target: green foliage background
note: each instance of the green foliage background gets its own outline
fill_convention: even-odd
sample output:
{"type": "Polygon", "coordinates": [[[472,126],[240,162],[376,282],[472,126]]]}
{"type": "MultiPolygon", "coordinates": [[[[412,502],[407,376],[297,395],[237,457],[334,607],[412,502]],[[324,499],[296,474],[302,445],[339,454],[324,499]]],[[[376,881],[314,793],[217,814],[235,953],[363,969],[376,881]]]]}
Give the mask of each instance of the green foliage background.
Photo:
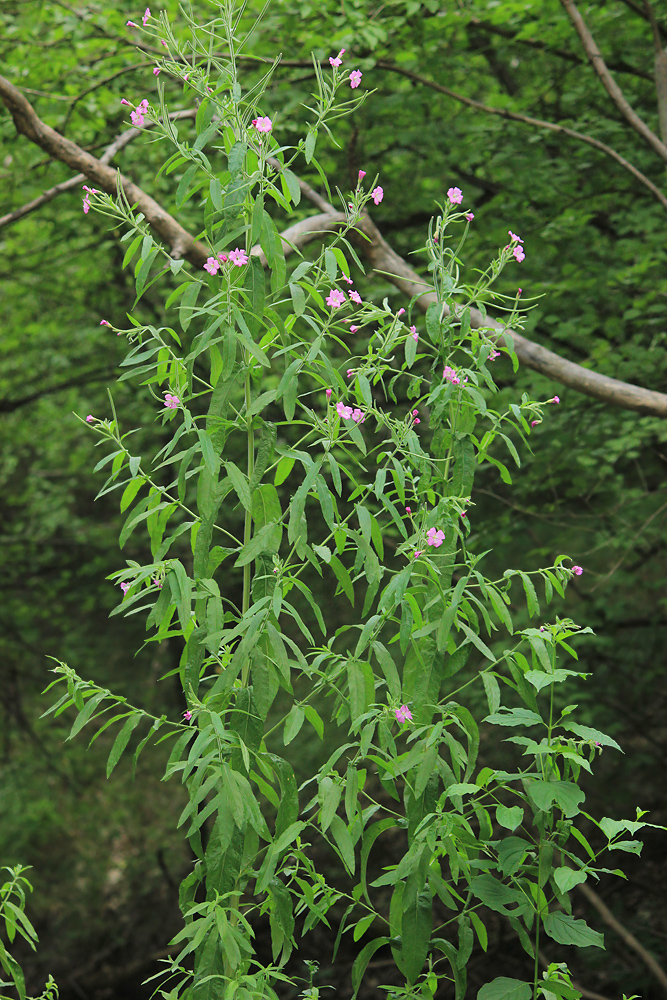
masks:
{"type": "MultiPolygon", "coordinates": [[[[75,413],[106,415],[121,349],[100,318],[121,320],[134,298],[118,237],[98,214],[82,215],[78,188],[0,232],[0,851],[1,863],[34,865],[36,922],[43,943],[38,962],[28,966],[36,981],[51,970],[66,997],[144,996],[139,985],[179,924],[174,889],[188,861],[173,828],[181,806],[176,788],[158,782],[162,761],[145,755],[133,786],[125,764],[104,784],[105,737],[87,755],[82,744],[63,745],[66,721],[39,722],[51,653],[100,684],[124,691],[148,710],[178,716],[183,708],[170,681],[154,683],[177,662],[181,651],[165,645],[134,655],[144,636],[138,620],[107,617],[120,596],[105,577],[130,558],[144,559],[138,537],[117,552],[118,510],[108,498],[93,502],[98,485],[89,474],[98,456],[75,413]]],[[[374,94],[318,153],[327,172],[345,189],[361,169],[380,173],[386,199],[372,215],[388,241],[404,256],[421,243],[435,200],[456,183],[476,215],[465,263],[482,263],[511,228],[525,239],[526,261],[503,274],[501,290],[537,299],[526,333],[547,347],[598,371],[660,391],[667,390],[664,211],[636,181],[606,157],[584,145],[467,108],[396,70],[415,74],[487,104],[566,124],[608,142],[660,186],[665,168],[625,124],[594,77],[560,3],[479,0],[464,3],[274,0],[247,48],[248,83],[259,70],[257,59],[284,54],[266,110],[291,142],[298,136],[313,79],[310,52],[323,59],[343,46],[374,94]]],[[[510,365],[500,373],[508,401],[525,390],[543,398],[557,392],[562,400],[531,439],[533,450],[510,493],[492,470],[479,474],[472,517],[479,550],[492,549],[491,566],[532,568],[564,551],[585,567],[585,575],[570,585],[562,612],[595,630],[580,659],[593,676],[580,696],[590,718],[624,746],[625,757],[604,755],[596,794],[614,817],[648,808],[654,823],[667,823],[664,789],[666,672],[664,578],[667,430],[664,421],[609,407],[510,365]]],[[[127,126],[119,98],[151,95],[156,51],[140,47],[125,21],[140,13],[104,3],[6,0],[0,7],[0,72],[22,88],[41,118],[97,155],[127,126]]],[[[610,66],[638,112],[657,130],[651,31],[632,3],[596,1],[582,7],[610,66]]],[[[620,920],[658,957],[666,953],[664,846],[648,837],[643,861],[627,866],[631,882],[603,884],[599,892],[620,920]]],[[[0,114],[0,212],[9,212],[72,174],[20,136],[5,111],[0,114]]],[[[639,959],[607,931],[608,952],[572,963],[576,979],[599,994],[659,993],[639,959]]],[[[163,150],[142,136],[113,162],[194,231],[197,205],[174,206],[176,176],[155,178],[163,150]]],[[[112,389],[127,426],[145,425],[146,443],[159,441],[160,431],[145,400],[126,382],[112,389]]],[[[493,973],[513,976],[524,955],[507,950],[498,929],[487,956],[471,968],[470,989],[493,973]]],[[[146,322],[162,322],[165,283],[149,290],[139,307],[146,322]]],[[[366,299],[401,301],[397,291],[380,275],[358,286],[366,299]]],[[[303,736],[303,765],[326,756],[326,748],[303,736]]],[[[316,945],[324,985],[331,944],[322,934],[316,945]]],[[[172,108],[180,106],[176,83],[166,83],[172,108]]],[[[176,18],[175,0],[163,7],[176,18]]]]}

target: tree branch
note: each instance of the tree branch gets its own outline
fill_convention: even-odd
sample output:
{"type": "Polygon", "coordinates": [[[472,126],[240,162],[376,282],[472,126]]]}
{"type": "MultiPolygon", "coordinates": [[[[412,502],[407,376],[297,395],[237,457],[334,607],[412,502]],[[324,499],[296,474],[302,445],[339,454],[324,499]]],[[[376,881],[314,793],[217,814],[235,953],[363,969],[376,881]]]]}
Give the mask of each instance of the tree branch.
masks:
{"type": "Polygon", "coordinates": [[[653,32],[654,50],[655,54],[654,61],[654,77],[658,107],[660,135],[663,142],[667,144],[667,52],[663,47],[658,23],[650,0],[644,0],[645,11],[653,32]]]}
{"type": "MultiPolygon", "coordinates": [[[[497,321],[483,316],[479,310],[471,309],[471,322],[474,327],[491,329],[499,335],[509,333],[513,339],[516,353],[522,363],[552,379],[585,394],[625,408],[667,418],[667,395],[630,384],[595,372],[569,361],[531,341],[497,321]]],[[[116,172],[43,123],[17,88],[0,75],[0,95],[11,112],[17,129],[50,154],[85,174],[90,180],[111,192],[115,191],[116,172]]],[[[429,285],[389,245],[368,215],[364,215],[357,226],[368,238],[362,245],[372,267],[379,272],[386,272],[396,286],[410,296],[419,295],[418,304],[424,311],[435,299],[434,293],[427,291],[429,285]]],[[[172,252],[186,259],[197,268],[202,268],[209,254],[208,247],[195,240],[177,221],[140,188],[121,175],[121,182],[130,203],[136,203],[156,232],[172,246],[172,252]]],[[[340,213],[304,181],[298,180],[302,193],[321,209],[322,214],[331,217],[329,224],[340,224],[340,213]]],[[[299,238],[305,239],[307,230],[314,231],[310,223],[299,232],[299,238]]],[[[322,218],[316,220],[317,230],[322,231],[322,218]]],[[[289,228],[283,235],[288,238],[289,228]]]]}
{"type": "Polygon", "coordinates": [[[534,118],[530,116],[500,108],[489,106],[460,94],[447,87],[413,72],[385,61],[378,61],[377,66],[406,77],[447,95],[462,104],[489,114],[530,125],[572,138],[599,150],[616,161],[650,191],[667,211],[667,197],[652,181],[621,155],[608,145],[593,137],[569,128],[560,124],[534,118]]]}
{"type": "Polygon", "coordinates": [[[208,254],[203,244],[197,243],[191,235],[149,195],[124,176],[94,157],[41,121],[30,104],[20,91],[8,80],[0,75],[0,96],[10,112],[17,130],[53,157],[82,173],[95,185],[111,194],[115,193],[118,175],[129,204],[139,203],[147,221],[171,250],[172,256],[176,258],[184,257],[194,264],[202,266],[208,254]]]}
{"type": "Polygon", "coordinates": [[[589,902],[598,912],[607,925],[613,929],[625,943],[629,947],[639,956],[666,992],[667,990],[667,975],[651,953],[639,942],[635,936],[620,923],[596,892],[585,883],[578,886],[579,889],[589,902]]]}
{"type": "Polygon", "coordinates": [[[593,68],[610,96],[624,117],[631,126],[663,160],[667,163],[667,146],[646,124],[630,105],[620,88],[611,75],[593,36],[580,13],[572,0],[561,0],[579,36],[593,68]]]}
{"type": "MultiPolygon", "coordinates": [[[[60,194],[82,185],[87,180],[87,174],[80,173],[75,176],[49,189],[36,198],[11,212],[0,217],[0,229],[26,216],[52,200],[60,194]]],[[[108,164],[115,156],[121,150],[134,139],[141,135],[145,129],[130,128],[115,139],[107,148],[99,159],[100,163],[108,164]]],[[[169,113],[169,120],[175,120],[185,118],[194,118],[196,114],[195,108],[169,113]]]]}

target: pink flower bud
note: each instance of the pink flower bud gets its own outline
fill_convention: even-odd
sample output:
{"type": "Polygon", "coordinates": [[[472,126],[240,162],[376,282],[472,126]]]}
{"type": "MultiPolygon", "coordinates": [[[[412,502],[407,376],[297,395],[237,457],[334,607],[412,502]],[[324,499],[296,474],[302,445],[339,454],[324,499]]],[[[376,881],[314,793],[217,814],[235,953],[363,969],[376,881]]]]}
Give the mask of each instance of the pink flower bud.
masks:
{"type": "Polygon", "coordinates": [[[358,181],[361,182],[366,175],[366,171],[362,170],[359,170],[358,175],[358,181]]]}
{"type": "Polygon", "coordinates": [[[359,327],[355,326],[356,325],[351,325],[350,327],[350,331],[351,333],[355,333],[358,331],[359,327]]]}
{"type": "Polygon", "coordinates": [[[330,399],[332,394],[332,390],[331,388],[327,388],[325,392],[325,394],[328,401],[330,399]]]}
{"type": "Polygon", "coordinates": [[[133,106],[127,100],[123,98],[120,103],[122,104],[120,105],[133,106]]]}
{"type": "Polygon", "coordinates": [[[400,308],[397,314],[397,318],[400,318],[404,313],[405,315],[405,310],[404,308],[400,308]]]}
{"type": "Polygon", "coordinates": [[[560,399],[557,395],[546,401],[548,402],[558,404],[560,403],[560,399]]]}
{"type": "Polygon", "coordinates": [[[126,26],[130,26],[134,27],[139,28],[140,26],[134,22],[130,20],[129,19],[126,23],[126,26]]]}
{"type": "Polygon", "coordinates": [[[537,426],[539,423],[539,421],[537,420],[533,420],[532,422],[531,420],[530,426],[533,427],[537,426]]]}
{"type": "Polygon", "coordinates": [[[95,418],[92,414],[90,414],[85,418],[87,423],[91,423],[94,422],[95,418]]]}
{"type": "Polygon", "coordinates": [[[112,325],[106,320],[102,320],[99,325],[103,325],[109,327],[112,325]]]}
{"type": "Polygon", "coordinates": [[[161,71],[159,67],[155,67],[153,70],[153,75],[157,77],[160,73],[160,71],[161,71]]]}
{"type": "Polygon", "coordinates": [[[406,505],[405,510],[407,514],[411,514],[412,512],[410,507],[406,505]]]}

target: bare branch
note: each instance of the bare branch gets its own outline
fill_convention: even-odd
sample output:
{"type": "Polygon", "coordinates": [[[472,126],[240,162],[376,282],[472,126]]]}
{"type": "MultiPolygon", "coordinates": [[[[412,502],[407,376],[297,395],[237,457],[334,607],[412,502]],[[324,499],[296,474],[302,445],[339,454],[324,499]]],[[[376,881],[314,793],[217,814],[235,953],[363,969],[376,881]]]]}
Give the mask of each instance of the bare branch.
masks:
{"type": "Polygon", "coordinates": [[[654,61],[654,76],[658,108],[660,135],[663,143],[667,144],[667,52],[663,47],[658,23],[650,0],[644,0],[644,7],[653,32],[654,50],[655,54],[654,61]]]}
{"type": "Polygon", "coordinates": [[[572,0],[561,0],[581,40],[587,55],[596,73],[610,96],[622,114],[631,126],[663,160],[667,163],[667,146],[648,126],[629,104],[622,91],[612,76],[592,35],[583,18],[572,0]]]}
{"type": "Polygon", "coordinates": [[[658,962],[628,929],[624,927],[594,890],[584,883],[578,886],[579,890],[595,908],[608,926],[612,928],[626,944],[630,948],[639,956],[663,989],[667,991],[667,975],[658,962]]]}
{"type": "MultiPolygon", "coordinates": [[[[75,170],[84,174],[94,184],[109,193],[116,193],[117,171],[103,163],[41,121],[30,104],[20,91],[9,81],[0,75],[0,96],[10,112],[17,130],[53,157],[62,161],[75,170]]],[[[120,182],[130,205],[137,204],[147,221],[171,250],[196,265],[202,266],[208,255],[206,247],[195,242],[194,238],[150,196],[128,179],[120,175],[120,182]]]]}
{"type": "MultiPolygon", "coordinates": [[[[36,198],[11,212],[0,217],[0,229],[15,222],[36,210],[52,200],[60,194],[81,186],[87,178],[86,174],[80,173],[75,176],[49,189],[36,198]]],[[[115,139],[99,159],[101,163],[109,164],[115,155],[134,139],[141,135],[145,129],[130,128],[115,139]]],[[[169,114],[170,120],[185,118],[195,118],[196,109],[173,112],[169,114]]]]}
{"type": "Polygon", "coordinates": [[[447,95],[462,104],[489,114],[530,125],[572,138],[599,150],[613,159],[634,176],[641,184],[647,188],[667,211],[667,198],[659,188],[630,162],[608,145],[593,137],[569,128],[560,124],[534,118],[530,116],[500,108],[492,107],[458,93],[421,75],[384,61],[378,61],[377,65],[390,71],[406,77],[447,95]]]}
{"type": "MultiPolygon", "coordinates": [[[[525,365],[582,393],[625,408],[667,418],[667,395],[635,386],[589,370],[557,355],[473,309],[471,313],[472,325],[511,335],[518,358],[525,365]]],[[[10,111],[18,130],[54,157],[83,172],[89,180],[111,192],[115,191],[116,172],[41,121],[20,91],[0,75],[0,95],[10,111]]],[[[364,215],[357,227],[369,238],[361,244],[373,268],[389,275],[394,284],[410,296],[419,295],[418,305],[424,310],[435,300],[434,293],[427,291],[429,285],[390,247],[368,215],[364,215]]],[[[177,221],[140,188],[121,175],[121,182],[130,203],[136,203],[158,235],[172,247],[183,248],[183,257],[198,268],[202,267],[209,254],[208,248],[195,240],[177,221]]],[[[298,180],[302,193],[321,209],[323,214],[330,217],[329,225],[340,224],[341,214],[304,181],[298,180]]],[[[296,234],[303,241],[306,237],[306,230],[312,233],[313,227],[311,223],[296,234]]],[[[316,220],[317,230],[322,230],[324,221],[320,218],[316,220]]]]}

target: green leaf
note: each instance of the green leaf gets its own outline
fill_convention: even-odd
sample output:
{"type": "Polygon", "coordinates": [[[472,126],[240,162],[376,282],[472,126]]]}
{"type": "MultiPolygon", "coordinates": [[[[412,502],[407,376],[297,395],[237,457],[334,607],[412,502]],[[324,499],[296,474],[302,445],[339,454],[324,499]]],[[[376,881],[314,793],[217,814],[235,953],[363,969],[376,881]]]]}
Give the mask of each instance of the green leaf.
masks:
{"type": "Polygon", "coordinates": [[[544,724],[542,718],[536,713],[528,709],[522,708],[515,708],[511,709],[503,709],[484,718],[482,721],[495,725],[515,727],[518,726],[529,726],[539,724],[544,724]]]}
{"type": "Polygon", "coordinates": [[[310,129],[307,134],[305,145],[305,157],[306,163],[310,163],[314,154],[318,134],[317,129],[310,129]]]}
{"type": "Polygon", "coordinates": [[[585,793],[579,786],[571,782],[561,781],[546,781],[538,779],[530,781],[527,787],[528,795],[538,809],[547,812],[553,803],[559,807],[567,818],[572,818],[580,812],[579,806],[585,799],[585,793]]]}
{"type": "Polygon", "coordinates": [[[524,814],[522,807],[518,806],[509,807],[499,804],[496,808],[496,819],[499,825],[506,829],[513,831],[522,823],[524,814]]]}
{"type": "Polygon", "coordinates": [[[298,705],[293,705],[285,721],[283,737],[284,745],[288,745],[296,736],[302,727],[305,716],[303,708],[298,705]]]}
{"type": "Polygon", "coordinates": [[[561,912],[555,912],[543,915],[543,923],[546,934],[560,944],[582,947],[594,946],[604,949],[604,935],[590,928],[583,919],[576,919],[571,915],[561,912]]]}
{"type": "Polygon", "coordinates": [[[429,891],[410,891],[413,887],[412,882],[416,890],[416,879],[411,878],[408,882],[403,897],[401,957],[403,961],[403,971],[410,984],[414,983],[422,970],[426,959],[432,928],[432,899],[429,891]]]}
{"type": "Polygon", "coordinates": [[[566,867],[560,867],[554,870],[553,876],[557,886],[562,893],[567,893],[577,885],[582,884],[586,881],[587,877],[586,872],[566,867]]]}
{"type": "Polygon", "coordinates": [[[480,988],[477,995],[477,1000],[530,1000],[532,993],[532,985],[526,982],[506,977],[497,977],[496,979],[480,988]]]}
{"type": "Polygon", "coordinates": [[[364,946],[352,965],[351,978],[354,992],[352,1000],[355,1000],[365,972],[370,960],[377,951],[382,947],[389,944],[390,939],[386,937],[381,937],[375,939],[364,946]]]}
{"type": "Polygon", "coordinates": [[[343,820],[338,815],[334,815],[331,822],[330,831],[337,847],[341,858],[349,874],[353,876],[355,869],[355,858],[353,842],[347,827],[343,820]]]}
{"type": "Polygon", "coordinates": [[[141,721],[143,717],[143,713],[136,713],[129,717],[117,735],[108,758],[106,772],[107,779],[109,778],[125,749],[129,741],[131,734],[141,721]]]}

